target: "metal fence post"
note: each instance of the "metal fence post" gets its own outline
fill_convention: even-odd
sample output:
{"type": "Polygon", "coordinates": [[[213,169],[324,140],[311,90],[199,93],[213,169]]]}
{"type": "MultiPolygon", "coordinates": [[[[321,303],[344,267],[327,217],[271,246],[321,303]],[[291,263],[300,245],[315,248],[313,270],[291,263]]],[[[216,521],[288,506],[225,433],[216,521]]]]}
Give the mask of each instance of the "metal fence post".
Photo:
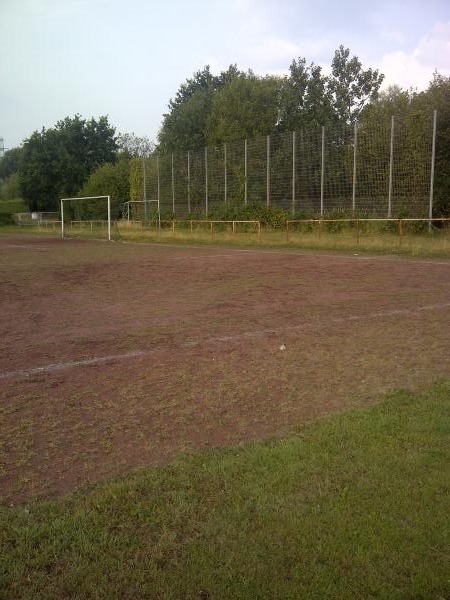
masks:
{"type": "Polygon", "coordinates": [[[191,208],[190,187],[190,153],[188,150],[187,155],[187,191],[188,209],[188,213],[190,216],[191,212],[191,208]]]}
{"type": "Polygon", "coordinates": [[[227,147],[225,142],[223,147],[224,149],[224,202],[226,205],[227,201],[227,147]]]}
{"type": "Polygon", "coordinates": [[[320,203],[320,215],[323,216],[324,212],[324,180],[325,158],[325,126],[322,126],[322,137],[321,160],[321,180],[320,203]]]}
{"type": "Polygon", "coordinates": [[[352,209],[354,213],[356,209],[356,187],[357,165],[357,122],[355,122],[354,127],[354,140],[353,171],[352,194],[352,209]]]}
{"type": "Polygon", "coordinates": [[[248,183],[247,179],[248,175],[248,154],[247,139],[245,139],[244,142],[244,205],[247,205],[248,195],[248,183]]]}
{"type": "Polygon", "coordinates": [[[162,227],[161,226],[161,222],[160,203],[160,179],[159,160],[159,156],[156,157],[157,165],[157,196],[158,216],[158,228],[162,227]]]}
{"type": "Polygon", "coordinates": [[[205,147],[205,152],[204,150],[205,158],[205,214],[207,218],[208,216],[208,156],[207,147],[205,147]]]}
{"type": "Polygon", "coordinates": [[[295,213],[296,190],[295,188],[296,180],[295,182],[296,170],[296,133],[297,132],[293,131],[292,136],[292,215],[296,214],[295,213]]]}
{"type": "Polygon", "coordinates": [[[147,221],[147,206],[146,185],[146,169],[145,156],[142,157],[143,173],[143,190],[144,210],[144,220],[147,221]]]}
{"type": "Polygon", "coordinates": [[[266,197],[266,203],[268,208],[270,205],[270,135],[267,135],[267,161],[266,159],[267,167],[266,178],[267,182],[266,197]]]}
{"type": "Polygon", "coordinates": [[[108,233],[108,241],[111,241],[111,199],[109,195],[107,197],[107,209],[108,227],[107,226],[108,233]]]}
{"type": "Polygon", "coordinates": [[[172,152],[171,161],[171,171],[172,195],[172,202],[173,214],[175,217],[175,193],[174,174],[174,156],[172,152]]]}
{"type": "Polygon", "coordinates": [[[434,184],[435,160],[436,135],[437,125],[437,110],[434,110],[433,117],[433,130],[432,147],[431,162],[430,185],[429,212],[429,231],[431,231],[432,225],[431,219],[433,218],[433,206],[434,184]]]}
{"type": "Polygon", "coordinates": [[[391,118],[391,126],[390,149],[390,154],[389,173],[389,177],[388,200],[388,218],[391,218],[392,214],[392,195],[393,173],[393,166],[394,144],[394,132],[395,120],[393,115],[391,118]]]}

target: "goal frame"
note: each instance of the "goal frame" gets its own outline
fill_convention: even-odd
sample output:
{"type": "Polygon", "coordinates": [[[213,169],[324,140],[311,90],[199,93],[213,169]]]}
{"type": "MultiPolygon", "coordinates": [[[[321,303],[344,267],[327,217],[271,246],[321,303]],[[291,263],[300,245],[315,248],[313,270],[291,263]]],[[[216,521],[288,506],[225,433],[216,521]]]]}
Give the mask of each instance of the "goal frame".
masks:
{"type": "Polygon", "coordinates": [[[111,241],[111,204],[110,195],[102,195],[104,196],[81,197],[63,198],[60,200],[61,214],[61,236],[63,240],[65,238],[64,223],[64,202],[69,201],[84,200],[107,199],[107,211],[108,219],[107,217],[108,228],[108,241],[111,241]]]}

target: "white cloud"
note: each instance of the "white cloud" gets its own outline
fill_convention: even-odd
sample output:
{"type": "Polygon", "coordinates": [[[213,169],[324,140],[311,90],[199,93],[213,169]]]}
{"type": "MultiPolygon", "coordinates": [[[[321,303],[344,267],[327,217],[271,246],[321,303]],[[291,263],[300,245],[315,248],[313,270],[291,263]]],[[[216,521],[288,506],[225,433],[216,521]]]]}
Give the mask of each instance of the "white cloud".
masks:
{"type": "Polygon", "coordinates": [[[425,35],[411,52],[399,51],[391,52],[383,56],[378,66],[385,75],[384,88],[395,83],[405,88],[411,87],[421,89],[425,89],[432,78],[434,70],[437,69],[441,74],[450,75],[450,22],[437,22],[431,32],[425,35]]]}
{"type": "Polygon", "coordinates": [[[260,63],[277,64],[281,61],[286,61],[290,62],[293,58],[297,56],[300,50],[298,45],[288,40],[280,38],[274,37],[265,40],[261,43],[256,45],[249,49],[249,54],[260,63]]]}
{"type": "Polygon", "coordinates": [[[383,27],[380,32],[382,37],[390,42],[393,42],[397,44],[403,44],[405,41],[405,36],[403,32],[399,30],[383,27]]]}

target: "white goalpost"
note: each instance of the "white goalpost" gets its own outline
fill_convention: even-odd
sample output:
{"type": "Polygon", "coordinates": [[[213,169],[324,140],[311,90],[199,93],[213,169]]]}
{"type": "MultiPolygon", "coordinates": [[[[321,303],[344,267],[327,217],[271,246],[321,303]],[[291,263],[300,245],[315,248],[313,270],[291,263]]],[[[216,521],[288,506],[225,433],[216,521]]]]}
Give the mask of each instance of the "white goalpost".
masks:
{"type": "Polygon", "coordinates": [[[144,213],[144,220],[147,221],[147,206],[151,208],[151,204],[156,204],[158,222],[160,223],[161,219],[160,212],[160,204],[159,200],[131,200],[123,203],[124,211],[127,221],[135,220],[133,213],[133,208],[136,207],[138,208],[143,207],[144,213]]]}
{"type": "Polygon", "coordinates": [[[111,202],[109,194],[104,196],[80,197],[65,198],[61,199],[60,203],[61,211],[61,237],[65,238],[64,212],[64,202],[72,201],[71,202],[90,200],[107,200],[107,235],[108,241],[111,241],[111,202]]]}

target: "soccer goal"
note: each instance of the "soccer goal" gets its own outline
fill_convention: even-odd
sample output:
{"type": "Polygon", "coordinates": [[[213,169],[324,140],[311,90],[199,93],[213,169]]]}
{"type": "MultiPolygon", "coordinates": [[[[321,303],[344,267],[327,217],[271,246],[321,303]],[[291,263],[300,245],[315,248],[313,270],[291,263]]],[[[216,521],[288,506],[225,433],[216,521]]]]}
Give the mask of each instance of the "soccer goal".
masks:
{"type": "Polygon", "coordinates": [[[123,216],[128,222],[139,221],[146,223],[150,220],[156,220],[159,224],[161,219],[160,214],[160,204],[158,200],[131,200],[124,203],[123,216]]]}
{"type": "Polygon", "coordinates": [[[76,197],[61,199],[60,203],[61,217],[61,237],[64,238],[69,236],[84,235],[88,237],[92,235],[102,235],[105,231],[109,242],[111,239],[111,202],[109,194],[108,196],[76,197]]]}

